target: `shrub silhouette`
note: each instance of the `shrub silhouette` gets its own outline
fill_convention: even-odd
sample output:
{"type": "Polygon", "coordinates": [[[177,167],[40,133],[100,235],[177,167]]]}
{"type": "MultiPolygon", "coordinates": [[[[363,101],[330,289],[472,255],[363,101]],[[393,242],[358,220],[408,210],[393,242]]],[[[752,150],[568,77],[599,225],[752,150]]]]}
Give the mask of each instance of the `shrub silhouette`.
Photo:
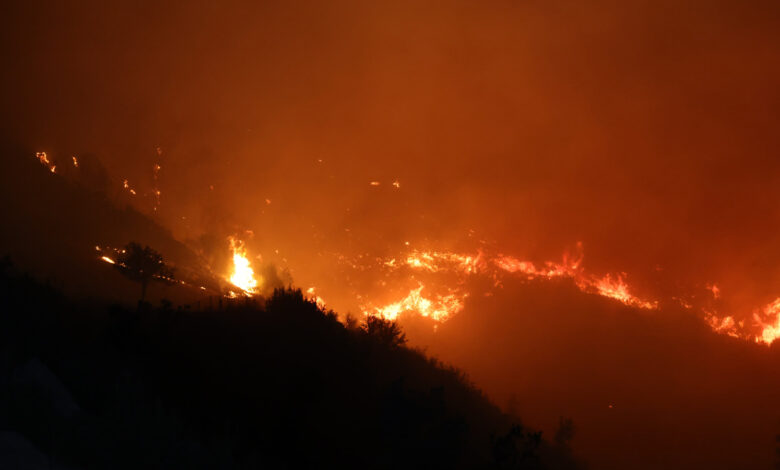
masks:
{"type": "MultiPolygon", "coordinates": [[[[240,303],[219,311],[187,312],[164,302],[159,308],[130,311],[118,306],[72,302],[52,288],[7,269],[0,269],[0,382],[0,423],[49,457],[51,467],[131,469],[142,468],[407,468],[533,468],[541,462],[551,469],[576,467],[531,431],[513,432],[511,420],[493,405],[458,371],[403,345],[403,333],[395,323],[379,319],[366,322],[361,329],[346,329],[332,312],[320,308],[296,289],[277,289],[264,305],[240,303]],[[52,371],[80,411],[71,417],[56,412],[57,395],[37,382],[20,383],[15,379],[31,360],[52,371]]],[[[0,455],[0,469],[8,466],[0,455]]]]}
{"type": "Polygon", "coordinates": [[[380,343],[392,346],[401,346],[405,345],[407,341],[406,336],[397,322],[384,319],[377,316],[371,315],[366,317],[365,321],[361,326],[361,330],[367,335],[380,343]]]}

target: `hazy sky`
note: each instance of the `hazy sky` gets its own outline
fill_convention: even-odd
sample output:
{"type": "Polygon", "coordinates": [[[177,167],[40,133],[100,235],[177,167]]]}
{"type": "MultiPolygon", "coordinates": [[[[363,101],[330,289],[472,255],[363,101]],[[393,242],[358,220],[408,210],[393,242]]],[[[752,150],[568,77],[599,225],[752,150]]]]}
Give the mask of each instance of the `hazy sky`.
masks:
{"type": "Polygon", "coordinates": [[[583,241],[588,265],[594,269],[626,271],[651,286],[662,272],[663,282],[720,283],[738,308],[747,309],[775,298],[779,290],[780,166],[778,132],[778,7],[772,2],[719,1],[576,2],[308,2],[300,4],[111,2],[29,3],[2,6],[4,138],[57,155],[95,153],[118,181],[127,178],[141,189],[151,187],[152,164],[160,162],[161,217],[181,238],[253,229],[256,250],[306,259],[316,250],[382,251],[408,240],[455,246],[469,242],[469,229],[477,239],[494,240],[504,251],[540,258],[558,257],[565,247],[583,241]]]}

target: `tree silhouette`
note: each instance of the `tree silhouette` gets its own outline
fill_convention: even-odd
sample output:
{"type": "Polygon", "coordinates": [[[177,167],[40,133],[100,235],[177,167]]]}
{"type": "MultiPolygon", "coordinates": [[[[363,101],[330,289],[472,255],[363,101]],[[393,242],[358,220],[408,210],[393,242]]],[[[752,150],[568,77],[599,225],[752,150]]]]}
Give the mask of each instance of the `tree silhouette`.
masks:
{"type": "Polygon", "coordinates": [[[139,243],[133,242],[129,242],[124,249],[115,266],[124,276],[131,280],[141,284],[141,295],[140,302],[144,302],[146,294],[147,287],[150,281],[156,280],[166,282],[173,280],[173,270],[163,262],[162,255],[148,246],[142,247],[139,243]]]}
{"type": "Polygon", "coordinates": [[[407,341],[406,336],[397,322],[384,319],[380,317],[371,315],[367,317],[361,328],[364,333],[382,343],[394,346],[403,346],[407,341]]]}

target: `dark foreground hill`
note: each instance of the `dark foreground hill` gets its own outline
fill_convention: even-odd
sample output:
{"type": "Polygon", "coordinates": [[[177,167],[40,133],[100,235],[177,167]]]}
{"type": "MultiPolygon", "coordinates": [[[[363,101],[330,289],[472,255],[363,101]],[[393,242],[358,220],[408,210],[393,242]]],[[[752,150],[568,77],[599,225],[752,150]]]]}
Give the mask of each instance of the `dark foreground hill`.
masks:
{"type": "Polygon", "coordinates": [[[461,373],[402,345],[391,324],[345,326],[296,291],[279,291],[263,306],[247,305],[221,311],[189,312],[164,304],[157,309],[145,304],[135,310],[72,302],[52,288],[15,273],[6,262],[0,278],[0,468],[575,468],[564,440],[550,445],[535,433],[518,426],[491,403],[461,373]]]}

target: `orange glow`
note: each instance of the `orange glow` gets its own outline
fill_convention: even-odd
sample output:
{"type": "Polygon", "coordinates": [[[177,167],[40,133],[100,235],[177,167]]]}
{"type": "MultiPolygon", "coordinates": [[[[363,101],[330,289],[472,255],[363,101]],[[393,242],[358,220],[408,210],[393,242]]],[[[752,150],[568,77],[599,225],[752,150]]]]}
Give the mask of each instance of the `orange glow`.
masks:
{"type": "Polygon", "coordinates": [[[136,195],[136,191],[132,188],[131,188],[127,179],[126,178],[123,182],[123,187],[128,190],[128,192],[134,196],[136,195]]]}
{"type": "Polygon", "coordinates": [[[39,161],[42,164],[48,168],[52,173],[56,173],[56,165],[53,164],[49,159],[46,152],[36,152],[36,157],[39,161]]]}
{"type": "Polygon", "coordinates": [[[709,284],[705,287],[710,291],[711,291],[714,299],[719,299],[720,297],[720,288],[715,284],[709,284]]]}
{"type": "Polygon", "coordinates": [[[102,260],[110,264],[116,264],[114,260],[106,256],[102,256],[101,259],[102,260]]]}
{"type": "Polygon", "coordinates": [[[311,287],[306,290],[307,295],[313,300],[314,300],[318,307],[323,308],[325,308],[326,304],[325,300],[316,294],[316,289],[315,287],[311,287]]]}
{"type": "MultiPolygon", "coordinates": [[[[608,273],[602,277],[594,277],[586,274],[581,268],[582,258],[581,252],[575,257],[565,253],[561,264],[549,261],[544,263],[543,267],[537,267],[534,263],[507,256],[502,256],[494,260],[494,264],[500,269],[510,273],[523,273],[531,279],[538,278],[544,278],[548,279],[565,277],[572,278],[579,289],[588,293],[595,293],[599,295],[617,300],[627,305],[645,309],[654,309],[658,308],[658,302],[643,300],[631,294],[628,284],[624,280],[625,274],[612,275],[608,273]]],[[[578,250],[582,249],[582,245],[578,243],[578,250]]]]}
{"type": "Polygon", "coordinates": [[[646,309],[652,309],[657,308],[657,302],[644,301],[630,294],[628,285],[624,282],[622,274],[613,278],[608,274],[594,284],[600,295],[618,300],[624,304],[646,309]]]}
{"type": "Polygon", "coordinates": [[[73,156],[72,155],[72,160],[73,166],[77,168],[79,167],[79,163],[77,157],[73,156]]]}
{"type": "MultiPolygon", "coordinates": [[[[493,286],[500,289],[501,285],[500,274],[521,275],[528,279],[571,279],[581,291],[613,299],[630,306],[645,309],[658,309],[658,302],[642,299],[632,294],[624,274],[609,274],[599,277],[586,273],[582,267],[582,245],[578,242],[575,254],[565,253],[561,262],[548,261],[540,264],[506,255],[491,256],[480,251],[475,254],[467,254],[445,251],[428,251],[412,250],[398,258],[378,259],[376,269],[403,276],[405,272],[401,268],[411,269],[408,279],[418,283],[403,299],[380,306],[372,305],[362,308],[364,315],[375,315],[392,320],[407,312],[414,312],[439,322],[445,321],[462,310],[465,299],[468,295],[465,285],[467,279],[474,275],[484,275],[494,279],[493,286]],[[424,284],[436,291],[444,288],[448,295],[423,295],[424,284]],[[418,272],[435,278],[422,283],[413,273],[418,272]]],[[[372,268],[355,261],[351,263],[353,268],[363,271],[372,268]]],[[[484,295],[493,295],[489,291],[484,295]]]]}
{"type": "Polygon", "coordinates": [[[381,317],[387,320],[396,320],[401,314],[414,312],[424,317],[431,318],[436,321],[441,322],[445,321],[452,316],[462,310],[464,301],[467,294],[451,294],[444,296],[436,296],[426,297],[422,295],[424,287],[421,283],[416,289],[412,289],[406,297],[399,301],[380,307],[373,307],[363,308],[364,315],[372,315],[381,317]]]}
{"type": "Polygon", "coordinates": [[[255,279],[254,273],[249,260],[246,255],[246,250],[243,242],[232,237],[229,238],[233,255],[233,270],[228,280],[235,286],[243,290],[245,294],[255,294],[259,282],[255,279]]]}
{"type": "Polygon", "coordinates": [[[765,316],[772,317],[771,323],[765,323],[758,318],[757,320],[762,329],[761,333],[755,340],[769,344],[770,344],[780,337],[780,298],[778,298],[762,309],[765,316]]]}

